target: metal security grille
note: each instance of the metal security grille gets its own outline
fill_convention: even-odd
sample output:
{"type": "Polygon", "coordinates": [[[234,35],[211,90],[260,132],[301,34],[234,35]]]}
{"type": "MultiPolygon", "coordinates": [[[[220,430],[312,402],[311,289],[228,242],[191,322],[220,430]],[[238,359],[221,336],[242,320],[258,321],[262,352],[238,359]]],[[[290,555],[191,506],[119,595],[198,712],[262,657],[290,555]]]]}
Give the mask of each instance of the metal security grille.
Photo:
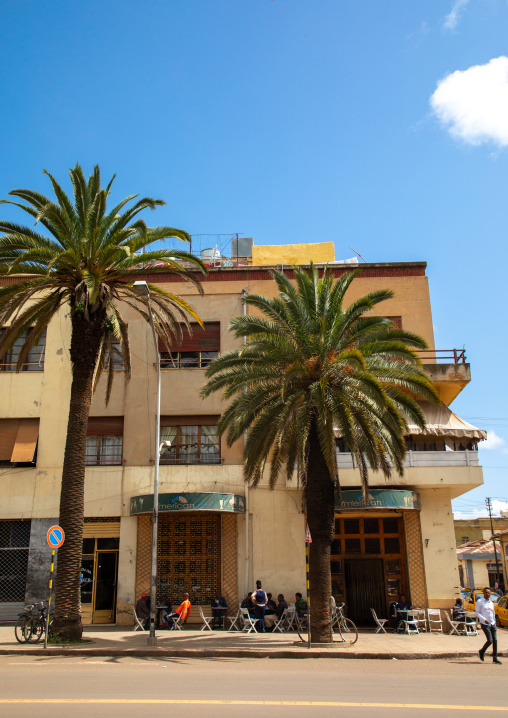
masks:
{"type": "Polygon", "coordinates": [[[25,598],[26,583],[29,549],[31,525],[31,521],[0,521],[0,602],[23,602],[25,598]]]}
{"type": "Polygon", "coordinates": [[[188,592],[192,603],[203,605],[209,604],[216,591],[220,591],[221,586],[220,577],[221,552],[220,539],[220,515],[207,515],[160,516],[158,542],[158,573],[157,602],[163,602],[169,597],[173,605],[177,605],[182,599],[183,593],[188,592]]]}

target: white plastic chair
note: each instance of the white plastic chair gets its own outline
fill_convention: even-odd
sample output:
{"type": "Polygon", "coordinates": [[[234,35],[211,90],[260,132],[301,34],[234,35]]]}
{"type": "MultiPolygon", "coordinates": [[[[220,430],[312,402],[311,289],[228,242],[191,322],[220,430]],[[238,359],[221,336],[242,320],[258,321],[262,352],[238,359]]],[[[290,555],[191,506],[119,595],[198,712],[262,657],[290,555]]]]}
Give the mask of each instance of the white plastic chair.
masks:
{"type": "Polygon", "coordinates": [[[253,619],[250,615],[248,609],[244,608],[240,608],[242,618],[243,622],[242,632],[250,633],[252,631],[256,631],[255,623],[257,619],[253,619]]]}
{"type": "Polygon", "coordinates": [[[466,615],[465,632],[467,636],[478,636],[477,624],[478,620],[477,616],[476,616],[475,612],[466,611],[466,615]]]}
{"type": "Polygon", "coordinates": [[[226,616],[225,620],[230,621],[230,625],[227,631],[236,630],[241,630],[242,617],[241,612],[241,605],[239,602],[238,606],[238,610],[235,616],[226,616]]]}
{"type": "Polygon", "coordinates": [[[466,632],[465,626],[466,624],[464,619],[459,621],[453,619],[448,611],[444,611],[445,615],[449,622],[451,629],[448,635],[454,635],[452,634],[460,635],[464,635],[466,632]],[[460,628],[462,625],[462,629],[460,628]]]}
{"type": "Polygon", "coordinates": [[[443,633],[443,622],[441,618],[441,613],[440,609],[434,609],[428,608],[427,613],[429,632],[438,632],[443,633]]]}
{"type": "Polygon", "coordinates": [[[375,622],[377,626],[375,633],[379,633],[382,632],[386,634],[387,632],[385,628],[384,629],[384,624],[387,623],[388,619],[379,619],[374,609],[370,608],[371,612],[375,622]]]}
{"type": "Polygon", "coordinates": [[[276,622],[273,627],[273,634],[277,631],[282,632],[289,630],[289,617],[288,610],[286,607],[276,622]],[[285,629],[283,623],[287,623],[288,625],[285,629]]]}
{"type": "Polygon", "coordinates": [[[418,619],[417,619],[419,631],[421,632],[422,631],[427,632],[428,629],[427,624],[427,618],[426,611],[423,607],[423,609],[416,609],[419,613],[418,619]]]}
{"type": "Polygon", "coordinates": [[[136,613],[135,607],[136,606],[132,605],[132,610],[135,622],[134,626],[133,627],[133,631],[137,631],[139,629],[143,631],[144,631],[144,627],[136,613]]]}
{"type": "Polygon", "coordinates": [[[419,610],[412,609],[404,612],[408,615],[403,619],[405,628],[405,633],[409,635],[415,634],[419,634],[418,622],[419,610]]]}
{"type": "Polygon", "coordinates": [[[294,604],[290,604],[287,609],[285,609],[286,618],[287,624],[287,631],[288,631],[296,627],[298,619],[298,615],[295,608],[294,604]]]}
{"type": "Polygon", "coordinates": [[[202,626],[200,630],[202,631],[205,630],[212,630],[211,621],[214,620],[210,617],[206,617],[203,612],[203,610],[201,606],[199,606],[199,611],[202,622],[202,626]]]}

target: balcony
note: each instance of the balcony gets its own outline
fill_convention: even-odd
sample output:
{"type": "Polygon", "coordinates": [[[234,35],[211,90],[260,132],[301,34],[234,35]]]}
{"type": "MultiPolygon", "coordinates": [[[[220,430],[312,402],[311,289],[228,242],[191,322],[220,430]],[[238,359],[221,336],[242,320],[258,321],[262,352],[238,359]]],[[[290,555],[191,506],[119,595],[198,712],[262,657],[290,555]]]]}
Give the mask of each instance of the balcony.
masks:
{"type": "MultiPolygon", "coordinates": [[[[404,467],[479,467],[478,451],[469,450],[461,451],[416,451],[408,450],[404,463],[404,467]]],[[[357,464],[352,454],[348,452],[344,452],[336,451],[338,469],[346,469],[357,468],[357,464]]]]}
{"type": "Polygon", "coordinates": [[[426,373],[428,377],[433,383],[443,403],[449,406],[462,390],[471,380],[470,365],[466,360],[466,356],[465,349],[452,349],[448,350],[429,349],[418,351],[426,373]]]}

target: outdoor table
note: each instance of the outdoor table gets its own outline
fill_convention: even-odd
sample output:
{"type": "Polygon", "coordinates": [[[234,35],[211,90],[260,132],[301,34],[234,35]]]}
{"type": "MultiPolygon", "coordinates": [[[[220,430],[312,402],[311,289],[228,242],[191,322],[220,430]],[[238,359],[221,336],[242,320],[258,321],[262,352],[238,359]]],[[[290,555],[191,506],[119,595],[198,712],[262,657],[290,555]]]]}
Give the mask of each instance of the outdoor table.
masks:
{"type": "Polygon", "coordinates": [[[168,607],[168,606],[164,604],[157,604],[156,608],[157,612],[156,617],[156,627],[159,628],[161,627],[161,617],[162,611],[166,611],[167,613],[168,607]]]}

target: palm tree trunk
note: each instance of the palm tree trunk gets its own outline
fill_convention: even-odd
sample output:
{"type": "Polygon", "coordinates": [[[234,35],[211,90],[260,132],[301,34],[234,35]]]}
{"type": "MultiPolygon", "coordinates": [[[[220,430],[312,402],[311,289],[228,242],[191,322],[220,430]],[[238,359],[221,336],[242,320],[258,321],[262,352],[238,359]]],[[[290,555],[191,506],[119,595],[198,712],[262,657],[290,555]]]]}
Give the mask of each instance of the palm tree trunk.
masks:
{"type": "Polygon", "coordinates": [[[101,309],[89,317],[91,321],[87,321],[75,312],[72,316],[72,333],[70,354],[73,372],[66,442],[62,475],[59,522],[65,533],[65,542],[58,551],[57,575],[56,580],[54,631],[63,637],[77,640],[81,638],[82,632],[80,594],[80,577],[82,558],[82,546],[84,507],[84,493],[87,427],[92,397],[93,378],[103,330],[103,322],[106,315],[105,310],[101,309]]]}
{"type": "Polygon", "coordinates": [[[331,582],[330,565],[330,548],[334,535],[335,502],[334,485],[321,450],[315,421],[313,421],[309,437],[309,451],[307,481],[305,493],[307,518],[312,540],[309,551],[309,575],[311,606],[311,642],[316,643],[332,643],[332,635],[330,611],[331,582]]]}

